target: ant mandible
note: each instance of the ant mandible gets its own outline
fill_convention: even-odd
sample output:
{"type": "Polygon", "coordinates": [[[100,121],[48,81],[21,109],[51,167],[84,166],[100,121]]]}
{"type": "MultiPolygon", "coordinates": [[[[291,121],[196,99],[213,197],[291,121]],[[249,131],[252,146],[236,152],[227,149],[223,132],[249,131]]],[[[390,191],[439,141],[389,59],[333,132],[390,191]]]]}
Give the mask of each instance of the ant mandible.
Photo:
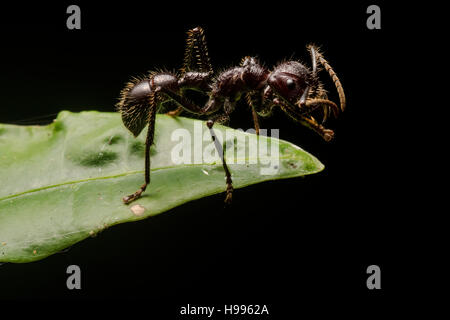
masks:
{"type": "Polygon", "coordinates": [[[119,101],[116,106],[121,115],[125,126],[136,138],[148,123],[148,129],[145,146],[145,183],[134,193],[123,198],[125,205],[140,197],[150,183],[150,147],[153,143],[156,113],[162,105],[171,104],[176,105],[177,109],[166,113],[172,116],[177,116],[184,110],[190,113],[200,115],[215,115],[206,122],[221,158],[226,177],[226,203],[231,203],[233,190],[231,175],[223,155],[223,149],[216,139],[213,129],[214,122],[223,123],[229,121],[229,117],[237,102],[244,96],[251,109],[256,134],[259,134],[259,117],[269,117],[274,107],[280,107],[290,118],[315,131],[326,141],[332,140],[335,132],[322,126],[331,110],[335,116],[345,109],[345,95],[341,83],[333,70],[315,45],[307,45],[312,61],[312,70],[301,63],[293,60],[280,63],[271,72],[254,57],[245,57],[239,66],[228,69],[214,77],[209,57],[203,28],[197,27],[188,31],[187,42],[183,66],[178,74],[170,72],[151,72],[145,78],[133,78],[121,92],[119,101]],[[333,80],[339,96],[340,108],[332,101],[327,99],[327,95],[318,77],[319,65],[323,66],[333,80]],[[197,91],[209,97],[207,102],[201,107],[185,94],[191,90],[197,91]],[[311,112],[319,108],[323,109],[323,120],[320,124],[311,116],[311,112]]]}

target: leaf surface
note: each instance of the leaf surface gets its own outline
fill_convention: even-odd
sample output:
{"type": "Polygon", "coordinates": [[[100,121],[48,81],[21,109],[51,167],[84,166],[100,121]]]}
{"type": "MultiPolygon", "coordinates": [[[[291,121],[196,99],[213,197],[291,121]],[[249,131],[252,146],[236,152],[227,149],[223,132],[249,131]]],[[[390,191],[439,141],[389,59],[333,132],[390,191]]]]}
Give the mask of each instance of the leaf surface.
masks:
{"type": "MultiPolygon", "coordinates": [[[[189,201],[225,191],[224,169],[211,140],[210,132],[203,121],[180,117],[174,118],[163,115],[157,115],[155,131],[155,143],[151,150],[151,183],[142,197],[129,205],[122,204],[122,197],[136,191],[144,181],[144,169],[145,131],[136,139],[123,126],[119,114],[90,111],[78,113],[62,111],[51,125],[45,126],[28,126],[0,125],[0,262],[30,262],[44,258],[116,224],[143,219],[163,212],[189,201]]],[[[265,181],[301,176],[320,172],[324,167],[315,157],[293,144],[271,137],[259,136],[218,125],[214,127],[219,141],[225,140],[227,161],[231,170],[234,189],[265,181]]]]}

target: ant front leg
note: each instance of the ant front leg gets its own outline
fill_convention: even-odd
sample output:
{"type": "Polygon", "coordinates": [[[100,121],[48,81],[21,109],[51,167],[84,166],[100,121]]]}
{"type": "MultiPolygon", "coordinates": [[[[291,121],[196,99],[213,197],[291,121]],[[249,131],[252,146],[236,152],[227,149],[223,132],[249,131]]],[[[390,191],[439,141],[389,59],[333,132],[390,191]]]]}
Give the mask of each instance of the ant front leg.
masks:
{"type": "Polygon", "coordinates": [[[316,109],[320,107],[324,108],[325,118],[329,108],[332,110],[335,117],[337,117],[339,113],[339,107],[332,101],[327,99],[317,98],[307,99],[303,104],[300,104],[300,114],[292,115],[292,109],[287,107],[284,111],[291,115],[290,116],[294,118],[298,118],[298,121],[307,127],[313,130],[323,137],[323,139],[328,142],[334,138],[334,131],[330,129],[326,129],[323,125],[319,124],[311,115],[309,118],[304,114],[307,114],[311,111],[316,109]]]}
{"type": "Polygon", "coordinates": [[[305,110],[313,110],[319,107],[327,108],[329,107],[332,111],[335,118],[337,118],[337,117],[339,113],[339,107],[332,101],[327,99],[317,98],[307,99],[303,104],[300,104],[300,108],[305,110]]]}
{"type": "Polygon", "coordinates": [[[259,112],[264,108],[261,93],[260,91],[264,88],[268,77],[270,73],[265,67],[260,64],[257,58],[248,56],[243,58],[241,62],[241,69],[242,69],[240,78],[243,82],[246,89],[246,97],[247,103],[251,108],[255,131],[258,136],[260,131],[259,118],[259,112]]]}
{"type": "Polygon", "coordinates": [[[149,102],[149,106],[150,108],[148,118],[148,128],[146,140],[145,145],[145,183],[134,193],[130,195],[126,196],[122,199],[125,204],[128,204],[141,197],[142,194],[150,183],[150,148],[153,143],[154,138],[155,120],[156,116],[157,98],[157,94],[161,89],[159,86],[156,90],[150,93],[149,102]]]}
{"type": "Polygon", "coordinates": [[[334,137],[334,131],[330,129],[328,129],[324,127],[320,124],[312,117],[308,118],[304,116],[301,116],[301,117],[298,121],[305,126],[313,130],[319,134],[324,140],[328,142],[332,140],[334,137]]]}
{"type": "MultiPolygon", "coordinates": [[[[334,137],[334,131],[326,128],[322,125],[317,122],[312,116],[308,118],[305,114],[298,111],[284,104],[278,100],[276,100],[277,103],[286,114],[295,121],[300,123],[305,126],[311,129],[320,135],[327,142],[331,141],[334,137]]],[[[321,99],[313,99],[316,100],[323,100],[321,99]]],[[[309,106],[307,100],[306,104],[309,106]]]]}
{"type": "Polygon", "coordinates": [[[248,93],[246,93],[246,98],[247,102],[250,107],[252,112],[252,116],[254,124],[255,131],[256,135],[259,135],[260,131],[259,117],[256,110],[255,103],[255,94],[250,92],[248,93]]]}

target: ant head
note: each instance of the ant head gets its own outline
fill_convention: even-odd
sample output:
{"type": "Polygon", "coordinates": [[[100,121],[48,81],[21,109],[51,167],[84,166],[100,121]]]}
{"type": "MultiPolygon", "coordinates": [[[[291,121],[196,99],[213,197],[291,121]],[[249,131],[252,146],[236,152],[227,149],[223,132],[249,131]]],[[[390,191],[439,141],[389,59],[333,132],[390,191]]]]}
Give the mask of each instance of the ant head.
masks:
{"type": "Polygon", "coordinates": [[[271,73],[267,81],[268,85],[270,86],[276,95],[290,103],[295,105],[304,93],[309,85],[310,71],[300,63],[296,61],[288,61],[277,66],[271,73]]]}

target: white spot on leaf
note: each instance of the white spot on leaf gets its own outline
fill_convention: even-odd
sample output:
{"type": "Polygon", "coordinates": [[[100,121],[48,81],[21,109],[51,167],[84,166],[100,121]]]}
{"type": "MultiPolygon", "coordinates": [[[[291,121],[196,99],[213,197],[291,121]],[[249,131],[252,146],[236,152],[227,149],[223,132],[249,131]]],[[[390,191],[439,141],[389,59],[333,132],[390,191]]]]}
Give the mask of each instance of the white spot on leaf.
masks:
{"type": "Polygon", "coordinates": [[[130,209],[135,216],[142,216],[145,211],[145,209],[142,205],[136,204],[138,205],[133,205],[130,209]]]}

